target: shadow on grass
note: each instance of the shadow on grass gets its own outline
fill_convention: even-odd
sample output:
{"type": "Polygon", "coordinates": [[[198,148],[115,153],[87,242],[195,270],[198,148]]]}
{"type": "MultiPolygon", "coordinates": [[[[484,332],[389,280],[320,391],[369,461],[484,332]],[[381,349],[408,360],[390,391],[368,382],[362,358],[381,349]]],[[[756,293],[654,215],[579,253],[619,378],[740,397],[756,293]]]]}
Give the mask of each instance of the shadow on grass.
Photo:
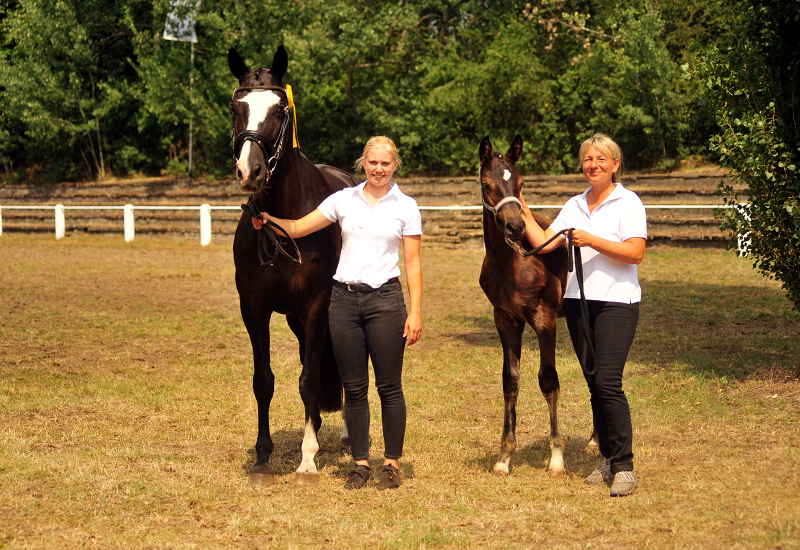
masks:
{"type": "MultiPolygon", "coordinates": [[[[569,437],[564,450],[564,464],[567,475],[585,478],[593,471],[599,459],[599,454],[595,452],[586,452],[586,446],[589,441],[589,437],[569,437]]],[[[511,459],[511,475],[513,475],[515,466],[519,467],[525,465],[538,470],[546,471],[551,455],[549,438],[540,438],[530,444],[518,447],[511,459]]],[[[466,460],[465,465],[471,468],[493,473],[493,469],[499,455],[499,446],[496,452],[486,452],[483,456],[466,460]]]]}
{"type": "MultiPolygon", "coordinates": [[[[340,478],[344,481],[354,464],[349,446],[344,448],[339,437],[341,426],[328,426],[326,430],[324,424],[317,436],[321,448],[314,459],[319,471],[330,469],[332,477],[340,478]]],[[[274,449],[269,461],[270,468],[274,476],[285,476],[294,474],[299,466],[302,458],[302,445],[304,429],[280,430],[271,434],[273,439],[274,449]]],[[[256,449],[252,447],[247,450],[242,469],[248,474],[256,461],[256,449]]],[[[412,479],[414,475],[413,464],[400,461],[400,467],[401,479],[412,479]]],[[[370,466],[376,479],[378,475],[383,464],[383,458],[370,458],[370,466]]]]}
{"type": "MultiPolygon", "coordinates": [[[[641,363],[682,368],[694,375],[737,379],[779,374],[786,377],[800,378],[800,317],[793,313],[782,289],[759,286],[644,281],[638,329],[629,359],[641,363]]],[[[446,321],[453,326],[447,336],[472,346],[501,349],[500,341],[491,315],[450,315],[446,321]]],[[[539,346],[531,326],[527,326],[523,335],[523,350],[537,352],[539,346]]],[[[559,327],[559,343],[570,341],[561,321],[559,327]]]]}
{"type": "MultiPolygon", "coordinates": [[[[293,474],[300,465],[302,454],[302,443],[305,429],[300,428],[290,430],[278,430],[271,434],[274,446],[273,452],[269,459],[270,468],[275,476],[293,474]]],[[[320,449],[316,456],[315,461],[319,470],[329,467],[333,467],[335,471],[345,470],[343,476],[348,472],[352,461],[349,447],[344,447],[341,443],[339,435],[341,431],[341,426],[323,426],[318,434],[320,449]]],[[[251,446],[247,451],[242,467],[248,473],[256,462],[256,453],[255,448],[251,446]]]]}
{"type": "Polygon", "coordinates": [[[759,286],[644,282],[638,331],[629,359],[643,363],[679,368],[698,376],[718,378],[737,378],[758,377],[778,371],[785,376],[800,377],[800,321],[792,312],[783,290],[759,286]]]}

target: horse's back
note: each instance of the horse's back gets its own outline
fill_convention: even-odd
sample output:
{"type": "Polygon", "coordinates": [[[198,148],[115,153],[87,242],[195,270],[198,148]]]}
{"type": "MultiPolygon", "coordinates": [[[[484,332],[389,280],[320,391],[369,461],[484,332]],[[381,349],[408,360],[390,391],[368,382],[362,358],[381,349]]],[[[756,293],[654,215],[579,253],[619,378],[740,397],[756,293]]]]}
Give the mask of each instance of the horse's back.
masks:
{"type": "Polygon", "coordinates": [[[328,184],[332,188],[334,192],[348,187],[352,187],[358,185],[359,181],[351,174],[343,170],[328,165],[320,164],[315,164],[316,168],[320,171],[328,184]]]}

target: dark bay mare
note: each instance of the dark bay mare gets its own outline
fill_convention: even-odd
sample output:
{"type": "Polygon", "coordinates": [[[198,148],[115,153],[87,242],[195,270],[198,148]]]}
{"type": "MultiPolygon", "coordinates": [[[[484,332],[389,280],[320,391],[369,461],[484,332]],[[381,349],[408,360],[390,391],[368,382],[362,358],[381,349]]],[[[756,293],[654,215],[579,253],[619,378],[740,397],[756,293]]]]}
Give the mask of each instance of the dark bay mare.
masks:
{"type": "MultiPolygon", "coordinates": [[[[299,378],[299,389],[305,410],[302,460],[296,475],[297,482],[312,483],[319,480],[314,458],[319,448],[317,434],[322,422],[321,413],[342,410],[342,387],[328,332],[328,309],[333,281],[341,247],[341,233],[337,224],[296,240],[297,250],[283,237],[271,235],[277,242],[263,238],[270,228],[254,230],[250,212],[244,211],[236,230],[233,247],[241,314],[252,343],[254,362],[253,388],[258,408],[258,431],[255,463],[250,473],[250,483],[257,485],[272,483],[273,478],[268,462],[274,447],[269,428],[269,413],[275,380],[270,364],[270,318],[273,312],[285,315],[289,326],[298,339],[302,368],[299,378]],[[269,261],[262,261],[262,255],[270,256],[270,241],[274,254],[269,261]],[[281,253],[277,246],[282,246],[287,253],[281,253]]],[[[232,49],[228,52],[229,67],[239,82],[231,101],[237,179],[243,192],[248,193],[251,212],[266,212],[278,218],[297,219],[311,212],[329,195],[356,182],[346,172],[327,166],[315,166],[299,149],[292,146],[293,122],[290,112],[290,98],[282,81],[288,65],[288,55],[281,45],[274,56],[270,69],[249,70],[238,53],[232,49]]]]}
{"type": "MultiPolygon", "coordinates": [[[[547,403],[549,412],[551,457],[549,463],[550,475],[559,476],[564,473],[563,458],[564,437],[560,434],[557,412],[559,381],[555,363],[557,320],[566,286],[568,267],[568,254],[566,245],[547,254],[522,256],[512,244],[525,239],[525,223],[521,216],[522,205],[519,199],[523,182],[514,165],[522,155],[523,143],[518,134],[505,155],[494,153],[488,135],[481,142],[479,148],[480,167],[479,176],[484,206],[483,221],[485,256],[480,277],[480,285],[494,308],[494,320],[503,348],[503,361],[504,423],[499,457],[494,467],[494,474],[503,475],[509,474],[511,457],[516,447],[516,404],[520,386],[520,361],[523,331],[527,322],[536,331],[540,352],[539,385],[547,403]]],[[[534,213],[537,222],[543,229],[550,225],[550,220],[534,213]]]]}

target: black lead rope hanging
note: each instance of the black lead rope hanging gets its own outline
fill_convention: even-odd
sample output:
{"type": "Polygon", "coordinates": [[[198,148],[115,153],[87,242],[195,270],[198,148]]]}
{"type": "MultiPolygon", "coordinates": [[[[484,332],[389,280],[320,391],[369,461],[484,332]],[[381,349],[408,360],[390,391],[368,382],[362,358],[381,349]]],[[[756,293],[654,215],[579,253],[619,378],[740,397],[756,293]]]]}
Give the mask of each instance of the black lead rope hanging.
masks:
{"type": "MultiPolygon", "coordinates": [[[[571,253],[574,249],[574,263],[580,294],[581,319],[583,336],[586,344],[581,351],[580,363],[583,370],[588,378],[596,374],[598,362],[590,329],[589,314],[588,305],[584,288],[584,277],[580,247],[572,245],[572,233],[573,229],[569,229],[568,238],[568,246],[571,253]],[[586,368],[587,356],[587,347],[590,352],[592,360],[592,370],[586,368]]],[[[572,260],[569,265],[572,266],[572,260]]]]}
{"type": "MultiPolygon", "coordinates": [[[[295,256],[293,257],[282,248],[287,244],[279,237],[273,228],[283,231],[282,228],[269,219],[258,232],[258,243],[257,248],[260,265],[267,265],[272,266],[278,257],[279,254],[296,263],[301,264],[302,260],[301,254],[297,245],[293,238],[287,235],[286,237],[293,247],[295,256]],[[267,238],[271,241],[272,245],[274,251],[270,254],[267,238]],[[265,261],[265,256],[269,256],[269,260],[265,261]]],[[[241,204],[242,210],[250,214],[251,218],[257,218],[263,221],[263,217],[256,206],[251,197],[247,204],[241,204]]]]}

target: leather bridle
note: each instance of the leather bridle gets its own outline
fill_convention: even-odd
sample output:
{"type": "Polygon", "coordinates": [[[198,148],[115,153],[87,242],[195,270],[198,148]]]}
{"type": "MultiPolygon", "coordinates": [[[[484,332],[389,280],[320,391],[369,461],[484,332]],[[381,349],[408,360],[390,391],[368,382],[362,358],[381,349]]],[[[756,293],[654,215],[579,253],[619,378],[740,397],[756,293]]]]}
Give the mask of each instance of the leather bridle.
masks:
{"type": "MultiPolygon", "coordinates": [[[[271,175],[277,167],[277,163],[284,154],[286,141],[286,131],[288,127],[289,118],[288,111],[291,106],[287,104],[281,111],[283,118],[279,132],[274,142],[265,135],[257,131],[247,130],[243,131],[238,134],[232,134],[233,157],[235,161],[238,161],[243,146],[246,141],[253,141],[261,150],[267,163],[267,171],[265,183],[269,182],[271,175]]],[[[288,96],[286,89],[279,86],[247,86],[245,87],[237,87],[233,93],[233,97],[238,91],[265,90],[281,91],[288,96]]]]}

